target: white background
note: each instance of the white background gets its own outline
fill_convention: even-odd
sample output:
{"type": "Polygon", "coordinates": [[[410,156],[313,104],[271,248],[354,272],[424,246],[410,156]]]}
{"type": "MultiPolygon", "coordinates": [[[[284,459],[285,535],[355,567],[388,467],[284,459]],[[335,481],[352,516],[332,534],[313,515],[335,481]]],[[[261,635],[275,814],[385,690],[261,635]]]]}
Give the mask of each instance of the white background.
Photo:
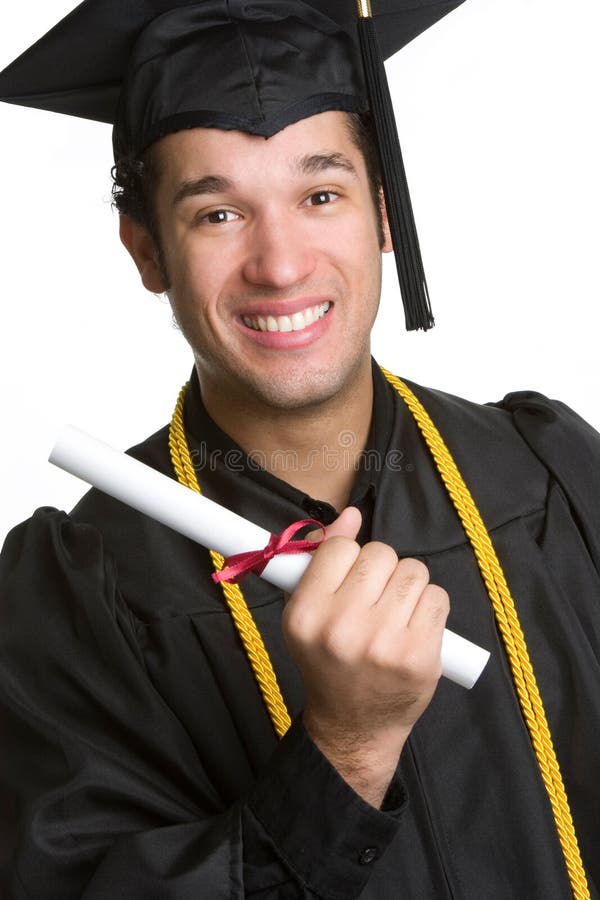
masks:
{"type": "MultiPolygon", "coordinates": [[[[470,0],[404,50],[388,66],[437,327],[430,334],[405,334],[392,260],[386,260],[384,298],[373,341],[376,358],[400,375],[480,401],[498,399],[510,390],[532,388],[564,400],[600,429],[597,322],[599,301],[600,132],[598,114],[600,12],[596,0],[470,0]]],[[[191,357],[181,336],[173,329],[167,302],[144,291],[117,238],[117,216],[110,210],[110,127],[0,104],[1,217],[0,380],[3,434],[0,465],[0,541],[7,529],[43,503],[69,509],[84,490],[82,485],[45,462],[57,427],[67,420],[124,449],[167,422],[178,390],[191,369],[191,357]]],[[[28,0],[4,16],[0,42],[0,69],[73,8],[73,0],[28,0]]]]}

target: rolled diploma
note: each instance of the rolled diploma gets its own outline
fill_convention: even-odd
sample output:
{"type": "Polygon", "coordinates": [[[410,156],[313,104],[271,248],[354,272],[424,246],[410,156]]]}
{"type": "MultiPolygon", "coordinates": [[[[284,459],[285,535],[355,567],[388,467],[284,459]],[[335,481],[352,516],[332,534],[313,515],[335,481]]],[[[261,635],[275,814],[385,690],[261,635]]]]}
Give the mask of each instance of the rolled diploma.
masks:
{"type": "MultiPolygon", "coordinates": [[[[208,548],[212,548],[226,557],[242,552],[258,550],[267,545],[271,535],[268,531],[118,450],[72,426],[64,426],[49,457],[50,462],[112,496],[208,548]]],[[[490,654],[484,649],[446,629],[442,641],[442,674],[463,687],[472,688],[486,664],[490,654]]],[[[312,557],[309,553],[278,554],[266,566],[261,576],[284,591],[293,592],[312,557]]]]}

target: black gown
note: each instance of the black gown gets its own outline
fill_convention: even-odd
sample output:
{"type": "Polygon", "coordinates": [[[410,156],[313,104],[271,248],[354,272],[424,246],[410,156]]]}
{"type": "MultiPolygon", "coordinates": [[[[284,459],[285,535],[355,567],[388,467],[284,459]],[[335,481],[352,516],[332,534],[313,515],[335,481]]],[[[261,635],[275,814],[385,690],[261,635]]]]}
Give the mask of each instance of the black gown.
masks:
{"type": "MultiPolygon", "coordinates": [[[[375,403],[369,445],[351,497],[365,517],[361,537],[387,541],[402,555],[419,555],[451,597],[450,628],[492,651],[491,661],[471,692],[442,679],[430,705],[412,732],[382,811],[372,809],[349,788],[311,742],[301,726],[302,684],[280,634],[280,591],[252,575],[242,585],[274,664],[294,724],[282,742],[277,740],[203,548],[92,489],[70,515],[45,507],[9,534],[0,561],[0,686],[3,897],[9,900],[190,900],[253,897],[406,900],[563,900],[571,896],[553,820],[474,555],[409,412],[375,368],[375,403]]],[[[565,406],[528,391],[510,395],[497,405],[482,406],[412,385],[444,436],[488,526],[518,608],[560,761],[593,897],[600,883],[600,436],[565,406]]],[[[335,511],[256,467],[207,416],[194,379],[186,405],[186,425],[203,492],[274,532],[307,515],[331,522],[335,511]]],[[[172,476],[165,428],[130,452],[172,476]]]]}

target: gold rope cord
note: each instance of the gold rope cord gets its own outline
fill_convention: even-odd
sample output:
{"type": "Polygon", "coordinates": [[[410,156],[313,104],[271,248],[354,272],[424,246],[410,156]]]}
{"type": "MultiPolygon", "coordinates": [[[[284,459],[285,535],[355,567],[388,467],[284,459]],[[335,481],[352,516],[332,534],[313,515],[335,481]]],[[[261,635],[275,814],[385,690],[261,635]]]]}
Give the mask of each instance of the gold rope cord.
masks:
{"type": "Polygon", "coordinates": [[[551,806],[574,897],[578,900],[589,900],[590,896],[569,806],[544,709],[513,599],[491,541],[479,512],[440,434],[419,400],[403,381],[382,368],[383,374],[408,406],[426,442],[472,546],[494,610],[498,627],[504,642],[523,716],[526,723],[551,806]]]}
{"type": "MultiPolygon", "coordinates": [[[[550,802],[574,898],[578,900],[591,900],[569,806],[543,706],[514,603],[488,533],[472,498],[441,436],[421,403],[405,383],[382,367],[383,374],[405,402],[419,427],[472,546],[495,613],[497,623],[504,642],[521,708],[550,802]]],[[[291,720],[283,699],[267,651],[238,585],[222,582],[221,587],[278,736],[282,737],[289,727],[291,720]]],[[[201,492],[189,452],[183,424],[183,407],[186,384],[180,392],[170,428],[169,443],[173,465],[179,481],[197,492],[201,492]]],[[[224,563],[223,557],[211,549],[210,554],[215,570],[220,571],[224,563]]]]}
{"type": "MultiPolygon", "coordinates": [[[[291,720],[281,693],[271,661],[255,622],[238,585],[225,582],[220,583],[228,607],[239,634],[278,738],[283,737],[289,728],[291,720]]],[[[198,493],[201,491],[191,458],[183,424],[183,407],[187,384],[180,391],[169,431],[169,445],[173,466],[179,482],[198,493]]],[[[220,571],[224,563],[224,556],[210,549],[210,555],[215,571],[220,571]]]]}

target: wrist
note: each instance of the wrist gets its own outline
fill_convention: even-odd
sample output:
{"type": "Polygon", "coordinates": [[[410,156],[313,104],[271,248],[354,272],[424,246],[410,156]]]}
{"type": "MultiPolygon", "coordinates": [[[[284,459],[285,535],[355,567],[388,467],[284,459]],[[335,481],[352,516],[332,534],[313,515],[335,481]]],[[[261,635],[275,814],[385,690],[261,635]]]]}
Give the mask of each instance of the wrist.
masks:
{"type": "Polygon", "coordinates": [[[376,808],[380,808],[390,783],[395,773],[400,755],[411,729],[383,729],[365,734],[351,728],[342,728],[337,724],[321,722],[306,710],[302,717],[304,727],[313,742],[351,788],[368,803],[376,808]]]}

